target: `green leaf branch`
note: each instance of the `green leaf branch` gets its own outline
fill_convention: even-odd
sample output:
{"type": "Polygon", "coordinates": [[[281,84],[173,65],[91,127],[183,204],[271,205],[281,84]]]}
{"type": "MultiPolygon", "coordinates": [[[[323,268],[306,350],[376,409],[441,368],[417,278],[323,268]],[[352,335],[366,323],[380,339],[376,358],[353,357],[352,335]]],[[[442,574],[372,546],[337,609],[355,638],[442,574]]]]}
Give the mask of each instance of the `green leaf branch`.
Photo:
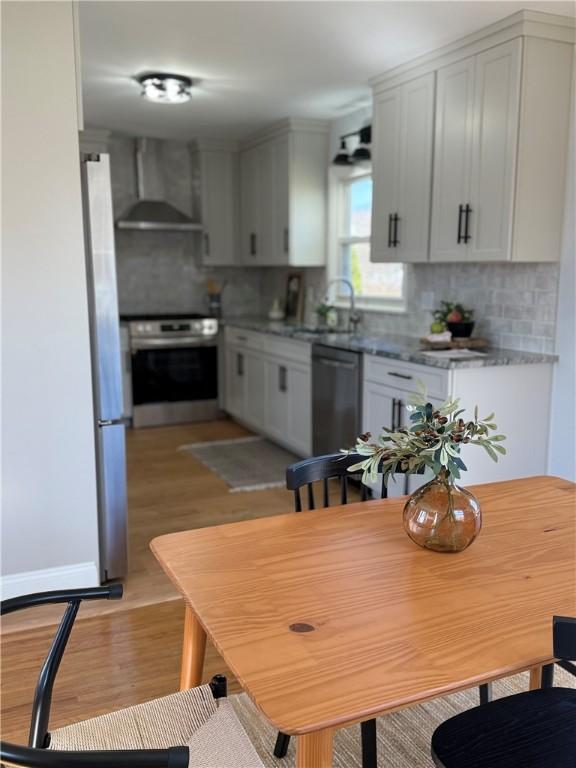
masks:
{"type": "Polygon", "coordinates": [[[467,468],[461,457],[462,445],[480,445],[494,461],[498,461],[500,455],[506,455],[506,450],[501,444],[506,438],[501,434],[495,434],[497,427],[493,420],[494,413],[480,419],[477,406],[472,419],[465,419],[465,409],[461,408],[459,399],[449,399],[437,407],[427,400],[425,390],[421,389],[418,395],[413,396],[406,407],[409,414],[409,425],[396,430],[383,428],[383,433],[372,443],[370,433],[360,436],[353,451],[366,458],[349,468],[349,471],[362,471],[363,483],[375,482],[380,470],[384,474],[385,481],[395,472],[401,471],[411,474],[430,468],[436,476],[458,479],[467,468]]]}

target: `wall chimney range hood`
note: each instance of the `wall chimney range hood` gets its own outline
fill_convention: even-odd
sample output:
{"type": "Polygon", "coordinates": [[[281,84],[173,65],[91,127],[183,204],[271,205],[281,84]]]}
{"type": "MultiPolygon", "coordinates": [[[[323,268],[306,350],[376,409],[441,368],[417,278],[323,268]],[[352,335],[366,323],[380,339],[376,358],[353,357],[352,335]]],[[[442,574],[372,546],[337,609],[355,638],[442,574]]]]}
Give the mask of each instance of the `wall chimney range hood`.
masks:
{"type": "Polygon", "coordinates": [[[125,211],[116,222],[116,226],[120,229],[144,230],[185,231],[202,231],[202,226],[199,222],[195,222],[187,215],[165,200],[164,189],[160,159],[160,142],[154,139],[138,138],[136,142],[136,155],[137,201],[125,211]]]}

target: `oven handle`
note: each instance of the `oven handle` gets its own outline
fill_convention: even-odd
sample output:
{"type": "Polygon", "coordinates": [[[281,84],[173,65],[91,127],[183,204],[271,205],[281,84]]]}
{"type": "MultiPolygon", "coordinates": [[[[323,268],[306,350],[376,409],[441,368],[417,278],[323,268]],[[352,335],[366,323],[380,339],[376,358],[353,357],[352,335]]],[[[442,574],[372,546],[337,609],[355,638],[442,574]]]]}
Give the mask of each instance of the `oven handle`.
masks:
{"type": "Polygon", "coordinates": [[[185,348],[206,347],[215,347],[218,345],[215,337],[211,336],[204,338],[164,338],[160,339],[154,338],[140,338],[131,340],[131,350],[133,353],[139,351],[155,349],[185,348]]]}

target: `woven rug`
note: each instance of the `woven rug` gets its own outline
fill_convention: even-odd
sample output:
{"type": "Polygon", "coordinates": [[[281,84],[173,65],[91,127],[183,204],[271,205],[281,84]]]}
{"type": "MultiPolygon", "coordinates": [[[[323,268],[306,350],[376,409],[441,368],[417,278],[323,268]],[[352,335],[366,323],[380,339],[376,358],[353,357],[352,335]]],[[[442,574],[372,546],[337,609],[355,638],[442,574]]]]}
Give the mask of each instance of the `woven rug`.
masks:
{"type": "Polygon", "coordinates": [[[178,449],[190,453],[227,483],[232,492],[243,491],[253,491],[285,486],[286,467],[300,459],[296,455],[258,436],[185,445],[178,449]]]}
{"type": "MultiPolygon", "coordinates": [[[[377,720],[378,764],[384,768],[430,768],[434,765],[430,756],[430,743],[432,734],[436,727],[452,716],[479,703],[478,689],[474,688],[390,714],[377,720]]],[[[295,739],[291,739],[287,757],[281,760],[274,758],[272,753],[277,733],[260,715],[246,694],[230,697],[236,711],[266,768],[295,768],[295,739]]],[[[337,730],[335,734],[334,753],[334,768],[361,768],[360,725],[337,730]]],[[[497,698],[528,690],[528,674],[524,673],[494,683],[494,697],[497,698]]],[[[555,686],[576,688],[576,679],[556,666],[555,671],[555,686]]]]}

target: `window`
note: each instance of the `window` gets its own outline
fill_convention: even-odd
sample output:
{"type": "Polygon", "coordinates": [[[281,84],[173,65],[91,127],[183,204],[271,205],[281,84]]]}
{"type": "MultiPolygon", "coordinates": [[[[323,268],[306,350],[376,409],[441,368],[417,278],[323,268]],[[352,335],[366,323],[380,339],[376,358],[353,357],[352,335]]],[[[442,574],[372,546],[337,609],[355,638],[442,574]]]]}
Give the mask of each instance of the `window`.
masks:
{"type": "MultiPolygon", "coordinates": [[[[342,276],[350,280],[354,287],[358,305],[365,308],[400,310],[404,309],[405,289],[405,268],[403,264],[393,263],[371,263],[370,258],[371,216],[372,198],[372,179],[369,174],[351,177],[338,181],[339,212],[337,217],[338,225],[338,235],[336,256],[331,265],[331,277],[342,276]]],[[[337,298],[348,303],[348,293],[345,285],[339,285],[337,298]]]]}

